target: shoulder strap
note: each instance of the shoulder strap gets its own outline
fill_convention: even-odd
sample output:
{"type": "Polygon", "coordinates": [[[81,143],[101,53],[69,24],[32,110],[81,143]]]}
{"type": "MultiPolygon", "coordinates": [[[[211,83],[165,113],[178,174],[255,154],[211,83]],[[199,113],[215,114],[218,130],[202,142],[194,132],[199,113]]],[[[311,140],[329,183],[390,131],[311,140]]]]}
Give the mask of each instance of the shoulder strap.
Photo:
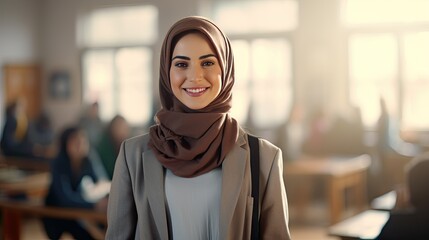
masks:
{"type": "Polygon", "coordinates": [[[252,135],[248,134],[249,145],[250,149],[251,172],[252,186],[253,208],[252,218],[251,240],[259,240],[259,139],[252,135]]]}

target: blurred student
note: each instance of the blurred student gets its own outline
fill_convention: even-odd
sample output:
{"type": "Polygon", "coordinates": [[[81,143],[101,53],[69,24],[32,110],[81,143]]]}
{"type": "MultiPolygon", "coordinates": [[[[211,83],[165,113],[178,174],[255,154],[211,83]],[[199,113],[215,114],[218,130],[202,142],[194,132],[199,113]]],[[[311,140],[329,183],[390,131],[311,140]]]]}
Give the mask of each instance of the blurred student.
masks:
{"type": "Polygon", "coordinates": [[[302,153],[302,146],[307,133],[304,124],[304,114],[303,110],[300,105],[294,104],[291,110],[287,123],[287,127],[286,142],[287,142],[286,149],[287,158],[286,159],[290,160],[294,160],[299,158],[302,153]]]}
{"type": "Polygon", "coordinates": [[[429,192],[427,189],[427,185],[429,182],[429,152],[428,152],[413,159],[406,167],[407,180],[407,184],[405,188],[398,188],[397,195],[397,200],[395,208],[392,211],[389,218],[377,239],[381,240],[402,239],[429,239],[429,192]]]}
{"type": "Polygon", "coordinates": [[[124,117],[120,115],[116,115],[110,122],[105,130],[97,149],[99,155],[102,163],[109,179],[111,180],[113,176],[113,172],[115,164],[120,148],[121,144],[125,139],[129,137],[130,133],[130,128],[128,123],[124,117]]]}
{"type": "MultiPolygon", "coordinates": [[[[52,181],[45,202],[46,206],[53,206],[75,208],[93,209],[101,211],[106,211],[107,207],[107,198],[103,197],[99,197],[96,199],[90,197],[90,193],[84,183],[90,182],[95,183],[98,181],[97,177],[88,158],[89,148],[89,144],[85,133],[80,127],[70,127],[63,131],[60,140],[60,149],[57,157],[53,162],[51,170],[52,172],[52,181]]],[[[68,232],[76,239],[94,239],[81,222],[73,220],[69,220],[46,218],[43,221],[46,232],[49,239],[59,239],[64,232],[68,232]]]]}
{"type": "Polygon", "coordinates": [[[34,158],[40,158],[44,157],[45,153],[44,149],[41,145],[35,144],[31,142],[28,136],[29,128],[29,122],[25,110],[25,104],[24,100],[20,99],[14,102],[13,102],[7,106],[6,111],[6,119],[1,140],[1,149],[3,154],[7,156],[27,157],[34,158]]]}
{"type": "Polygon", "coordinates": [[[34,121],[30,122],[28,136],[30,142],[37,144],[41,146],[46,149],[46,154],[50,156],[55,156],[55,133],[51,123],[51,120],[46,112],[42,112],[34,121]]]}
{"type": "Polygon", "coordinates": [[[48,115],[44,112],[42,112],[34,121],[30,122],[29,131],[29,138],[31,142],[39,144],[43,146],[49,146],[53,144],[55,139],[54,138],[54,131],[52,127],[51,121],[48,115]]]}
{"type": "Polygon", "coordinates": [[[328,134],[332,126],[332,120],[323,107],[317,107],[314,111],[310,113],[310,117],[309,121],[308,132],[303,142],[303,152],[306,154],[319,156],[328,154],[327,148],[327,144],[328,134]]]}
{"type": "Polygon", "coordinates": [[[91,147],[93,147],[97,146],[101,138],[102,133],[103,129],[103,123],[99,115],[99,103],[95,102],[88,106],[88,107],[84,113],[79,121],[79,125],[86,131],[89,141],[91,147]]]}

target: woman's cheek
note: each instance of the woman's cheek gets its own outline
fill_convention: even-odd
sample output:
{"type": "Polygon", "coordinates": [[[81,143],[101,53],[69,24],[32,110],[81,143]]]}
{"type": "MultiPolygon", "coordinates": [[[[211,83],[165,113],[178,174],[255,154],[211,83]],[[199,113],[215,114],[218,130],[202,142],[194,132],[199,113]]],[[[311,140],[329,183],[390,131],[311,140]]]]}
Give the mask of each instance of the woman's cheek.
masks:
{"type": "Polygon", "coordinates": [[[182,85],[186,78],[184,73],[178,72],[174,72],[174,73],[170,75],[171,84],[174,89],[174,87],[178,88],[182,85]]]}

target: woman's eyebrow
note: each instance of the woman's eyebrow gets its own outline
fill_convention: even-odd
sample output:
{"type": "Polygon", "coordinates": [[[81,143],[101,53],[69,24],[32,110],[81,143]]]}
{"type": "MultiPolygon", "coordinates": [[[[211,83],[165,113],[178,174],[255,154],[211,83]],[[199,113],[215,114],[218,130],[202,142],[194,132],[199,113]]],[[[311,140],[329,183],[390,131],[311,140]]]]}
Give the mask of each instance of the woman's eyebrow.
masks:
{"type": "Polygon", "coordinates": [[[190,60],[190,58],[186,56],[176,55],[178,56],[173,57],[172,60],[173,60],[177,58],[179,59],[190,60]]]}
{"type": "Polygon", "coordinates": [[[201,59],[202,59],[210,57],[216,57],[216,55],[212,54],[205,54],[207,55],[203,55],[198,58],[201,59]]]}
{"type": "MultiPolygon", "coordinates": [[[[191,58],[186,56],[178,55],[174,57],[171,59],[173,60],[177,58],[178,59],[188,60],[191,60],[191,58]]],[[[212,54],[206,54],[199,57],[200,60],[203,59],[210,57],[216,57],[216,55],[212,54]]]]}

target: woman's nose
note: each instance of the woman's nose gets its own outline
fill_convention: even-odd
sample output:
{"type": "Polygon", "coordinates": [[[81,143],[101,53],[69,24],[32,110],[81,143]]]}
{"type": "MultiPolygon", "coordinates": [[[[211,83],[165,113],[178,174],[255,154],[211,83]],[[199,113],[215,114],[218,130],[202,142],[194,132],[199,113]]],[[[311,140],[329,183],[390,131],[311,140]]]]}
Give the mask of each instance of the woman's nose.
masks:
{"type": "Polygon", "coordinates": [[[189,75],[189,80],[192,81],[200,81],[203,77],[203,69],[200,68],[202,67],[197,66],[196,67],[192,67],[190,70],[189,75]]]}

